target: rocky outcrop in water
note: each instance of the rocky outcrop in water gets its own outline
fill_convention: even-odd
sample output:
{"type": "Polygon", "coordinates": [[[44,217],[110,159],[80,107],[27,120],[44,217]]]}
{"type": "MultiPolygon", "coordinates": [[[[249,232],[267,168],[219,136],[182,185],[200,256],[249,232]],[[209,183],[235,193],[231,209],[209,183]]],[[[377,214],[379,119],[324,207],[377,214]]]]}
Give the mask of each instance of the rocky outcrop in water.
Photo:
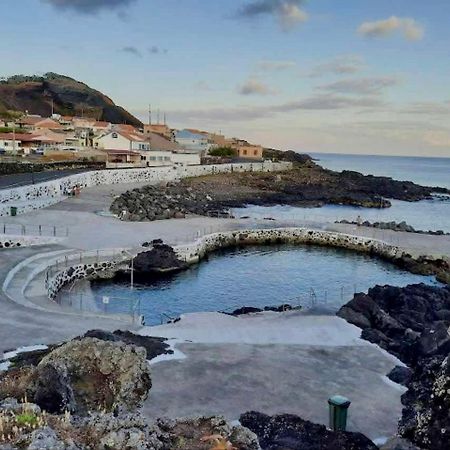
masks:
{"type": "Polygon", "coordinates": [[[398,181],[385,177],[365,176],[356,172],[344,171],[340,173],[324,169],[308,159],[302,163],[298,163],[293,170],[276,173],[250,172],[242,173],[221,174],[185,179],[178,183],[172,183],[165,186],[149,186],[127,192],[116,198],[111,206],[111,211],[123,220],[132,221],[148,221],[173,218],[181,218],[188,214],[227,216],[230,208],[241,207],[251,204],[268,206],[283,204],[298,206],[319,207],[328,204],[350,205],[374,208],[385,208],[391,206],[388,198],[410,201],[415,201],[431,198],[434,191],[450,193],[447,189],[420,186],[408,181],[398,181]]]}
{"type": "Polygon", "coordinates": [[[409,225],[404,221],[398,223],[394,221],[388,222],[376,222],[372,223],[368,221],[357,222],[355,221],[350,221],[344,219],[334,223],[343,224],[347,224],[360,226],[380,229],[384,230],[388,230],[404,232],[421,234],[438,235],[449,235],[450,233],[446,233],[442,230],[433,231],[431,230],[426,231],[420,230],[416,230],[413,226],[409,225]]]}
{"type": "Polygon", "coordinates": [[[145,280],[146,277],[156,274],[166,274],[180,271],[187,268],[187,264],[179,258],[172,247],[166,244],[156,244],[151,250],[139,253],[134,259],[133,263],[135,276],[136,277],[141,280],[145,280]]]}
{"type": "Polygon", "coordinates": [[[274,312],[281,312],[290,311],[294,309],[293,305],[287,304],[283,304],[278,306],[267,306],[263,308],[249,307],[245,306],[237,309],[231,312],[230,315],[237,316],[269,311],[274,312]]]}
{"type": "Polygon", "coordinates": [[[248,412],[240,416],[240,423],[258,436],[262,450],[376,450],[378,447],[366,437],[360,433],[342,432],[334,432],[329,430],[323,425],[315,424],[293,415],[284,415],[270,416],[256,412],[248,412]]]}
{"type": "Polygon", "coordinates": [[[338,312],[339,316],[362,329],[362,338],[377,344],[398,357],[412,369],[412,374],[405,380],[408,390],[402,397],[404,407],[399,427],[400,434],[423,449],[448,450],[450,431],[450,366],[449,362],[450,352],[450,286],[441,288],[418,284],[402,288],[387,286],[378,286],[369,290],[367,294],[358,294],[338,312]]]}

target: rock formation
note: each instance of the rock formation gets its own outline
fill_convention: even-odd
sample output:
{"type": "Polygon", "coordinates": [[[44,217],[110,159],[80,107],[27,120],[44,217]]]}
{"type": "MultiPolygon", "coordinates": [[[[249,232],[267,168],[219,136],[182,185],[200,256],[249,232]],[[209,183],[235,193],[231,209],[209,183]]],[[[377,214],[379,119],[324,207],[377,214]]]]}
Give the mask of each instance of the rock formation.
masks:
{"type": "Polygon", "coordinates": [[[405,383],[409,390],[401,397],[404,407],[399,427],[399,434],[423,449],[444,450],[449,449],[450,420],[450,286],[440,288],[419,284],[402,288],[387,286],[378,286],[369,290],[367,294],[358,294],[338,312],[339,316],[362,329],[362,337],[381,346],[410,366],[412,373],[391,373],[390,376],[399,376],[398,381],[405,383]]]}
{"type": "Polygon", "coordinates": [[[240,421],[243,426],[249,429],[257,435],[262,449],[265,450],[376,450],[377,446],[365,436],[359,433],[345,432],[335,432],[328,430],[325,426],[317,424],[304,420],[297,416],[291,415],[284,415],[270,416],[256,412],[248,412],[240,416],[240,421]]]}

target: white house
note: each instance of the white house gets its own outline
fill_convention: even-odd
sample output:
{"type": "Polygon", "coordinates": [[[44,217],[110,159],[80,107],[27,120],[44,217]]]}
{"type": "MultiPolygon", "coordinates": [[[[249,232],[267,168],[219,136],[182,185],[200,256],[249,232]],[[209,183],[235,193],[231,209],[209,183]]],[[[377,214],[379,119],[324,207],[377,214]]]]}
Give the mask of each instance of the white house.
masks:
{"type": "Polygon", "coordinates": [[[0,133],[0,153],[9,153],[14,154],[20,151],[22,147],[22,142],[19,135],[15,135],[12,133],[0,133]]]}
{"type": "Polygon", "coordinates": [[[121,131],[113,130],[104,135],[99,137],[95,139],[95,147],[112,150],[124,150],[143,151],[150,150],[150,145],[146,138],[137,134],[131,134],[121,131]]]}
{"type": "Polygon", "coordinates": [[[189,151],[193,151],[201,154],[205,154],[208,152],[212,145],[207,135],[203,134],[195,133],[188,130],[183,130],[175,132],[175,139],[178,144],[183,148],[189,151]]]}

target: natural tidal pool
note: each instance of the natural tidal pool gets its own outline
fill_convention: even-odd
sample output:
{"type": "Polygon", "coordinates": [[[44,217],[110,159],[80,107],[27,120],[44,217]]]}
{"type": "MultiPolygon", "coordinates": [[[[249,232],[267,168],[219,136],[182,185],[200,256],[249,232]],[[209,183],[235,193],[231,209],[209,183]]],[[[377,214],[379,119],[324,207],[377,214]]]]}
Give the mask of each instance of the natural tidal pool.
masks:
{"type": "Polygon", "coordinates": [[[175,318],[184,313],[210,311],[231,311],[243,306],[262,307],[288,303],[294,306],[301,305],[315,312],[335,313],[338,308],[350,300],[355,292],[363,292],[377,284],[403,286],[414,283],[437,284],[433,278],[416,275],[399,269],[391,264],[369,256],[349,251],[322,247],[281,245],[266,247],[248,247],[218,252],[186,271],[161,279],[155,280],[146,285],[137,285],[132,291],[128,282],[117,283],[105,282],[91,284],[90,301],[99,309],[106,309],[110,312],[128,313],[133,305],[138,305],[147,325],[159,324],[171,317],[175,318]],[[107,304],[103,304],[103,297],[108,297],[107,304]]]}

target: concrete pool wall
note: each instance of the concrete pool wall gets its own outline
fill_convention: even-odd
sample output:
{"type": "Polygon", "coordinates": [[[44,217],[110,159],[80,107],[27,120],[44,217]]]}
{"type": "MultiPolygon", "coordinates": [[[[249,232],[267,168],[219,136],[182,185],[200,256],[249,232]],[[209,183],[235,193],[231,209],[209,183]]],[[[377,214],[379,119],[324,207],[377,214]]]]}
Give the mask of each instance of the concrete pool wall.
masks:
{"type": "MultiPolygon", "coordinates": [[[[301,228],[278,228],[276,229],[265,229],[218,232],[200,238],[192,244],[174,247],[179,257],[190,264],[194,264],[204,258],[207,254],[219,249],[247,245],[293,244],[298,245],[315,245],[341,248],[374,255],[391,261],[403,254],[400,248],[375,239],[349,235],[341,233],[301,228]]],[[[63,287],[75,281],[96,275],[98,272],[113,271],[120,265],[127,264],[123,260],[119,262],[112,259],[106,259],[100,262],[85,264],[74,264],[48,278],[46,287],[49,298],[54,300],[63,287]]]]}

